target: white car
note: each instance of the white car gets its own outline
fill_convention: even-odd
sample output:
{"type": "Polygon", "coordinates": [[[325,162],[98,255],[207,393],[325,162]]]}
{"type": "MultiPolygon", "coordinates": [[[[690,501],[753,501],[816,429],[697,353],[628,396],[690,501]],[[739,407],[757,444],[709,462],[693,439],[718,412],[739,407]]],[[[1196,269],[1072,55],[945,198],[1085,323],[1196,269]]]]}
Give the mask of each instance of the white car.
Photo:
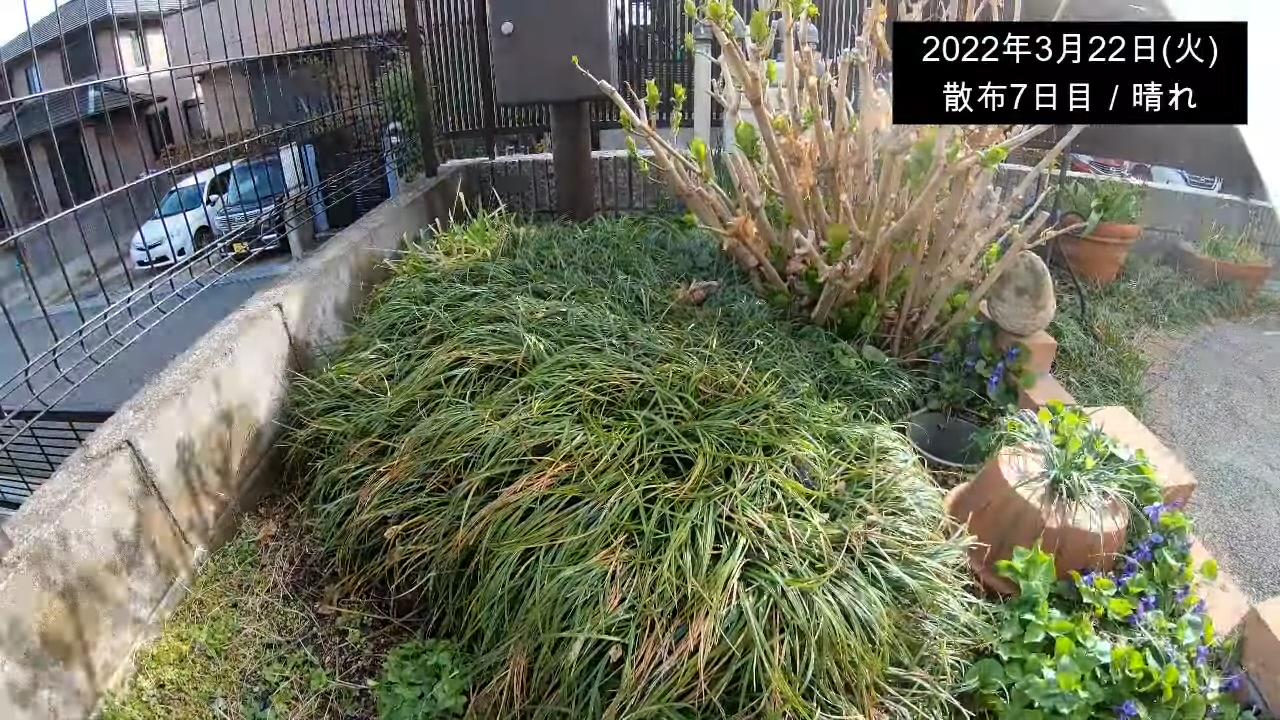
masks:
{"type": "Polygon", "coordinates": [[[213,168],[201,171],[180,181],[160,199],[155,213],[133,236],[130,243],[130,252],[134,266],[139,269],[156,269],[188,261],[203,248],[211,244],[216,236],[214,218],[221,209],[234,163],[224,163],[213,168]]]}
{"type": "Polygon", "coordinates": [[[1181,169],[1158,165],[1151,165],[1150,170],[1152,182],[1177,187],[1188,187],[1215,192],[1221,192],[1223,181],[1221,177],[1194,175],[1181,169]]]}

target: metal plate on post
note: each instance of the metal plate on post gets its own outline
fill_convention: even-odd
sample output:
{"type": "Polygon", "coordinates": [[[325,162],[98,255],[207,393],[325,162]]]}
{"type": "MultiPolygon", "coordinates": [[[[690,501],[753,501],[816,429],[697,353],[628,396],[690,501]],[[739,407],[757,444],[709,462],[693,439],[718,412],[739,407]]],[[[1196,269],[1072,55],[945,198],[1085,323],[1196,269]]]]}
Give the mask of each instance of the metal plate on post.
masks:
{"type": "Polygon", "coordinates": [[[576,55],[581,65],[600,78],[616,85],[618,56],[615,0],[488,0],[488,28],[497,102],[501,104],[554,103],[583,101],[602,97],[597,88],[572,65],[571,58],[576,55]]]}

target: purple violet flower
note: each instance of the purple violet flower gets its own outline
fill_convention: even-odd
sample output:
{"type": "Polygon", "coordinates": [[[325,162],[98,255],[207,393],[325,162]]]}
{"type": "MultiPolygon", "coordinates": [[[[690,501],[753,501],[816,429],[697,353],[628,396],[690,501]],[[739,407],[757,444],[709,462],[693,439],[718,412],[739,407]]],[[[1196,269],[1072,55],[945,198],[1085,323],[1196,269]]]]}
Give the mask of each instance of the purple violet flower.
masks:
{"type": "Polygon", "coordinates": [[[1152,523],[1158,523],[1165,509],[1164,503],[1157,502],[1144,508],[1143,507],[1143,512],[1152,523]]]}
{"type": "Polygon", "coordinates": [[[1200,598],[1192,608],[1191,611],[1198,614],[1203,613],[1205,609],[1205,601],[1200,598]]]}
{"type": "Polygon", "coordinates": [[[1187,597],[1190,591],[1190,587],[1186,585],[1178,587],[1174,589],[1174,601],[1181,603],[1187,597]]]}
{"type": "Polygon", "coordinates": [[[1017,358],[1020,350],[1016,345],[1009,348],[1005,356],[1005,359],[1010,362],[1017,358]]]}
{"type": "Polygon", "coordinates": [[[1138,562],[1150,562],[1153,558],[1153,556],[1150,545],[1144,541],[1137,546],[1133,557],[1138,562]]]}
{"type": "Polygon", "coordinates": [[[935,352],[931,357],[932,362],[940,362],[943,360],[943,356],[941,352],[935,352]]]}
{"type": "Polygon", "coordinates": [[[1152,533],[1149,538],[1150,543],[1153,545],[1159,545],[1164,543],[1164,537],[1159,533],[1152,533]]]}
{"type": "Polygon", "coordinates": [[[1196,653],[1194,661],[1197,666],[1204,665],[1207,661],[1210,648],[1204,645],[1196,647],[1196,653]]]}
{"type": "Polygon", "coordinates": [[[1242,676],[1239,674],[1224,677],[1220,687],[1220,692],[1228,693],[1236,691],[1242,684],[1242,676]]]}
{"type": "Polygon", "coordinates": [[[1091,587],[1094,585],[1095,579],[1095,573],[1089,572],[1082,576],[1081,581],[1083,585],[1091,587]]]}
{"type": "Polygon", "coordinates": [[[1114,708],[1117,717],[1125,719],[1137,717],[1139,713],[1137,705],[1133,700],[1126,700],[1123,704],[1119,705],[1114,708]]]}

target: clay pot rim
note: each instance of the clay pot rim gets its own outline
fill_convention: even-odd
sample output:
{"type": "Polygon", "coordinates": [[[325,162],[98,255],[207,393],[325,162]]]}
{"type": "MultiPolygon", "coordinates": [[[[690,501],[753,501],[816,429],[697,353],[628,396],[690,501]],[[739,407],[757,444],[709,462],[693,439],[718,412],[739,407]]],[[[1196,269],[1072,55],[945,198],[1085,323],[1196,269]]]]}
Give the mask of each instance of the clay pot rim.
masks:
{"type": "MultiPolygon", "coordinates": [[[[1144,227],[1137,223],[1128,223],[1112,221],[1100,221],[1089,234],[1073,233],[1068,236],[1080,239],[1086,239],[1101,243],[1120,244],[1131,244],[1137,241],[1144,227]],[[1102,233],[1098,235],[1100,228],[1102,233]]],[[[1085,221],[1085,216],[1073,211],[1068,211],[1059,218],[1059,225],[1063,227],[1085,221]]]]}
{"type": "Polygon", "coordinates": [[[1103,229],[1111,231],[1116,234],[1103,234],[1108,237],[1121,237],[1136,236],[1141,234],[1143,227],[1140,223],[1132,222],[1105,221],[1101,221],[1094,227],[1094,232],[1103,229]]]}
{"type": "Polygon", "coordinates": [[[1181,241],[1179,244],[1180,249],[1204,261],[1217,264],[1240,268],[1261,269],[1271,269],[1273,266],[1273,261],[1269,260],[1259,263],[1247,263],[1237,262],[1215,258],[1205,255],[1197,250],[1194,245],[1186,241],[1181,241]]]}
{"type": "Polygon", "coordinates": [[[1128,237],[1101,236],[1092,234],[1086,235],[1072,235],[1061,236],[1071,240],[1086,242],[1090,242],[1102,245],[1109,245],[1130,246],[1136,243],[1138,236],[1128,237]]]}

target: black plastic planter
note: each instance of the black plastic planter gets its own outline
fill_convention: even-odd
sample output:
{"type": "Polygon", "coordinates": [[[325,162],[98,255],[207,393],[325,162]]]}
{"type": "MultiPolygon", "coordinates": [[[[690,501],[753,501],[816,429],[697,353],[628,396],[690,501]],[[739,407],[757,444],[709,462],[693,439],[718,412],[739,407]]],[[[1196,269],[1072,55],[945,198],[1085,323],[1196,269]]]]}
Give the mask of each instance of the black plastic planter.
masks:
{"type": "Polygon", "coordinates": [[[981,445],[976,441],[981,430],[979,426],[962,417],[935,411],[920,411],[908,417],[906,433],[908,439],[929,465],[950,470],[975,470],[985,462],[981,445]]]}

